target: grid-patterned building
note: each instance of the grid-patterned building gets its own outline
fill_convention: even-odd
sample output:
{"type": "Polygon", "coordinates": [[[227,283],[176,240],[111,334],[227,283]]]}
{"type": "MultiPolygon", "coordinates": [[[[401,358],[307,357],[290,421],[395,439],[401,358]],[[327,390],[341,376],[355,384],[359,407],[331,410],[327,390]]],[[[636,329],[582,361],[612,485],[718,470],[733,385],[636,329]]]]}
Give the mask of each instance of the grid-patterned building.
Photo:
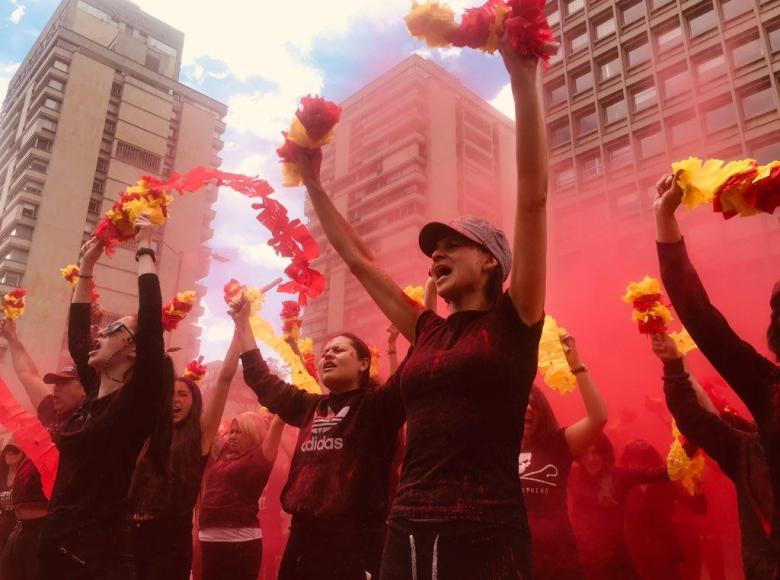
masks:
{"type": "MultiPolygon", "coordinates": [[[[458,79],[431,62],[414,54],[342,102],[343,112],[334,143],[324,149],[322,182],[342,212],[364,237],[377,258],[400,285],[423,285],[429,263],[417,246],[417,235],[422,225],[431,219],[446,220],[464,214],[477,215],[508,227],[515,208],[514,123],[465,87],[458,79]]],[[[345,329],[356,333],[372,344],[384,346],[388,322],[329,245],[309,203],[305,212],[312,222],[311,229],[324,254],[313,264],[327,276],[326,293],[306,307],[303,332],[318,344],[328,335],[345,329]]]]}
{"type": "MultiPolygon", "coordinates": [[[[0,290],[24,286],[28,291],[28,309],[20,324],[22,337],[35,353],[43,368],[50,368],[61,358],[69,292],[58,269],[77,260],[79,247],[121,191],[145,174],[167,176],[174,168],[183,172],[197,165],[219,166],[225,106],[179,83],[183,34],[124,0],[65,0],[59,5],[11,81],[0,118],[0,290]]],[[[184,289],[206,290],[195,282],[207,274],[209,252],[204,244],[211,236],[215,187],[175,200],[171,217],[158,241],[158,262],[165,300],[184,289]]],[[[131,247],[122,245],[113,258],[100,264],[95,274],[106,321],[136,309],[135,264],[131,247]]],[[[197,353],[199,346],[198,310],[168,340],[182,349],[179,362],[197,353]]]]}

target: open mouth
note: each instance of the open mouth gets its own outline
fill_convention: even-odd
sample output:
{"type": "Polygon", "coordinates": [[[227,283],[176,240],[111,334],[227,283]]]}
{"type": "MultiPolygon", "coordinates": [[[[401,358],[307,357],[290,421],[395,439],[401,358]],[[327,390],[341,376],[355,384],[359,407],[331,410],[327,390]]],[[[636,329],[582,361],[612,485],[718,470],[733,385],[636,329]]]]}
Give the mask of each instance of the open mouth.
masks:
{"type": "Polygon", "coordinates": [[[322,366],[322,370],[323,372],[334,369],[336,368],[336,364],[333,362],[325,362],[322,366]]]}
{"type": "Polygon", "coordinates": [[[96,339],[96,340],[93,341],[93,350],[92,350],[87,354],[91,357],[92,356],[100,350],[101,346],[101,345],[100,341],[96,339]]]}
{"type": "Polygon", "coordinates": [[[433,273],[434,277],[437,283],[442,279],[448,277],[452,272],[452,268],[449,266],[443,264],[439,264],[433,267],[433,273]]]}

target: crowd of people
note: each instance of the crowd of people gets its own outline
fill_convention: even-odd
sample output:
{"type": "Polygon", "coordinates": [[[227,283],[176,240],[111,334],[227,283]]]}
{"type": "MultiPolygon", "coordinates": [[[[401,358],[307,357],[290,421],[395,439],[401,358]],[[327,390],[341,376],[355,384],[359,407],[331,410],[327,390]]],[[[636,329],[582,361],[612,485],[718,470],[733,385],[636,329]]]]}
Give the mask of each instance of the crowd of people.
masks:
{"type": "MultiPolygon", "coordinates": [[[[338,210],[319,181],[320,150],[301,152],[300,167],[309,198],[330,244],[392,324],[388,352],[392,373],[383,385],[371,378],[369,346],[347,330],[327,342],[316,366],[323,394],[310,394],[275,375],[257,348],[250,321],[252,304],[241,295],[229,305],[235,332],[208,405],[193,380],[179,375],[165,350],[152,224],[145,216],[136,220],[139,310],[91,332],[93,272],[104,248],[94,237],[83,246],[68,322],[68,345],[73,364],[42,377],[8,319],[0,326],[15,372],[38,412],[28,420],[41,423],[59,455],[53,487],[47,494],[46,473],[30,441],[7,441],[0,462],[0,542],[4,547],[0,577],[4,580],[189,579],[195,550],[202,579],[256,580],[262,565],[264,536],[258,507],[279,453],[289,456],[289,469],[278,499],[292,521],[278,575],[281,580],[556,579],[684,579],[685,548],[675,535],[674,506],[699,514],[708,509],[706,496],[671,480],[662,455],[646,440],[631,441],[619,457],[605,432],[608,409],[571,335],[560,339],[586,411],[582,419],[562,427],[543,391],[534,385],[545,308],[547,162],[544,124],[538,99],[537,62],[505,48],[502,54],[509,74],[517,118],[517,199],[513,240],[487,221],[472,217],[426,224],[419,234],[419,247],[431,260],[424,306],[409,299],[378,263],[358,233],[338,210]],[[221,437],[218,432],[239,359],[244,380],[266,412],[238,414],[221,437]],[[412,345],[399,363],[394,339],[401,333],[412,345]],[[298,432],[293,450],[283,444],[285,426],[298,432]],[[447,316],[436,313],[437,296],[447,303],[447,316]]],[[[780,367],[738,337],[711,303],[690,261],[674,214],[683,196],[674,174],[659,180],[656,206],[658,254],[663,281],[677,313],[699,348],[752,413],[753,422],[716,408],[693,376],[673,341],[663,333],[653,337],[652,347],[663,369],[663,394],[687,445],[703,449],[735,484],[746,579],[780,579],[780,506],[773,499],[780,488],[780,367]]],[[[772,290],[768,346],[780,358],[780,283],[772,290]]]]}

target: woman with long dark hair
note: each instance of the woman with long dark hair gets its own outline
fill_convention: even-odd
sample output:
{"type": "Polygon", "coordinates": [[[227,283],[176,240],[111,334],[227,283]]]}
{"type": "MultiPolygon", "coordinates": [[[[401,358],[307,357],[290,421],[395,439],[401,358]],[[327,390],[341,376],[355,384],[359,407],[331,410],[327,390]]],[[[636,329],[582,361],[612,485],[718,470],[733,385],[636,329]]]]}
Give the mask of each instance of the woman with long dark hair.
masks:
{"type": "Polygon", "coordinates": [[[503,232],[483,219],[468,216],[446,224],[433,221],[420,231],[420,248],[431,260],[431,272],[439,296],[449,303],[452,313],[445,319],[413,302],[379,265],[365,242],[340,213],[319,181],[320,152],[302,153],[300,164],[304,183],[326,237],[381,310],[415,347],[399,377],[407,419],[407,448],[399,487],[390,512],[390,527],[382,564],[382,577],[387,580],[421,577],[496,579],[530,576],[530,537],[517,466],[525,410],[535,373],[544,311],[546,270],[546,202],[548,182],[547,148],[539,98],[537,58],[525,58],[505,46],[502,52],[515,100],[517,188],[513,252],[503,232]]]}
{"type": "Polygon", "coordinates": [[[580,357],[574,338],[566,334],[561,340],[570,368],[577,378],[580,393],[587,412],[585,417],[566,427],[561,428],[550,404],[542,390],[535,386],[532,389],[525,417],[525,427],[519,460],[520,474],[532,538],[533,577],[551,580],[578,579],[582,577],[574,531],[568,513],[568,479],[573,461],[587,449],[602,432],[607,420],[607,409],[602,397],[580,357]]]}
{"type": "Polygon", "coordinates": [[[284,382],[271,372],[256,346],[249,322],[249,305],[243,300],[233,305],[232,314],[240,337],[245,381],[257,394],[259,402],[280,417],[284,422],[300,429],[287,481],[281,498],[284,510],[292,515],[291,531],[279,573],[279,580],[307,580],[313,578],[340,580],[365,580],[367,573],[378,578],[388,504],[388,489],[399,430],[404,421],[403,407],[396,379],[391,379],[388,385],[378,387],[370,377],[370,351],[364,341],[349,333],[339,334],[328,341],[318,362],[318,376],[329,394],[323,395],[308,393],[284,382]]]}
{"type": "Polygon", "coordinates": [[[169,464],[164,471],[156,470],[148,447],[142,452],[134,474],[129,497],[128,524],[131,530],[130,547],[137,580],[189,580],[192,565],[193,549],[192,525],[194,507],[197,500],[206,463],[223,414],[231,383],[238,366],[238,345],[234,339],[231,344],[218,378],[210,403],[204,411],[201,392],[197,384],[187,377],[178,377],[175,382],[171,409],[172,439],[169,464]]]}
{"type": "MultiPolygon", "coordinates": [[[[669,174],[658,180],[655,206],[657,247],[662,280],[676,313],[702,353],[747,406],[755,420],[769,466],[774,498],[780,497],[780,399],[777,395],[780,384],[780,367],[739,337],[711,301],[691,261],[675,214],[682,201],[683,192],[677,180],[679,174],[669,174]]],[[[776,361],[780,361],[780,281],[774,285],[770,298],[770,317],[766,342],[776,361]]],[[[774,501],[771,525],[772,539],[775,553],[780,555],[780,501],[774,501]]],[[[780,575],[780,564],[776,564],[775,575],[780,575]]]]}
{"type": "Polygon", "coordinates": [[[18,469],[25,457],[23,452],[9,439],[3,445],[0,455],[0,554],[4,550],[9,537],[14,529],[16,522],[12,493],[13,486],[18,469]]]}
{"type": "Polygon", "coordinates": [[[280,419],[274,418],[268,430],[262,417],[258,413],[244,412],[232,420],[227,439],[216,459],[208,468],[204,477],[203,492],[199,514],[199,541],[201,556],[203,580],[256,580],[262,561],[262,533],[259,520],[259,500],[266,485],[276,457],[284,426],[280,419]]]}
{"type": "MultiPolygon", "coordinates": [[[[139,307],[137,316],[124,316],[101,330],[94,342],[90,334],[90,278],[104,247],[93,237],[82,248],[79,279],[73,295],[68,326],[69,349],[88,399],[69,419],[56,442],[60,455],[57,475],[47,517],[42,530],[38,576],[39,580],[106,579],[115,571],[121,550],[122,532],[128,490],[139,453],[161,417],[161,409],[170,404],[174,378],[172,362],[165,356],[161,315],[162,303],[152,244],[153,226],[145,216],[135,221],[137,247],[139,307]]],[[[170,442],[154,436],[148,446],[157,467],[166,466],[170,442]]]]}

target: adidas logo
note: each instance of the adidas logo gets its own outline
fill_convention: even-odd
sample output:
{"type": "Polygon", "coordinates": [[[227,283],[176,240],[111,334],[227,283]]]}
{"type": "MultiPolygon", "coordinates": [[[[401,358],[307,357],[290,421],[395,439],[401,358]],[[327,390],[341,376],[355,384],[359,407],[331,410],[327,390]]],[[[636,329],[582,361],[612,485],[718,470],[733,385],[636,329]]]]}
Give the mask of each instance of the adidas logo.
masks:
{"type": "Polygon", "coordinates": [[[349,414],[350,406],[345,406],[338,412],[340,413],[334,415],[332,409],[328,409],[327,415],[323,416],[318,416],[314,418],[312,426],[312,432],[313,436],[321,436],[340,424],[342,420],[349,414]]]}

